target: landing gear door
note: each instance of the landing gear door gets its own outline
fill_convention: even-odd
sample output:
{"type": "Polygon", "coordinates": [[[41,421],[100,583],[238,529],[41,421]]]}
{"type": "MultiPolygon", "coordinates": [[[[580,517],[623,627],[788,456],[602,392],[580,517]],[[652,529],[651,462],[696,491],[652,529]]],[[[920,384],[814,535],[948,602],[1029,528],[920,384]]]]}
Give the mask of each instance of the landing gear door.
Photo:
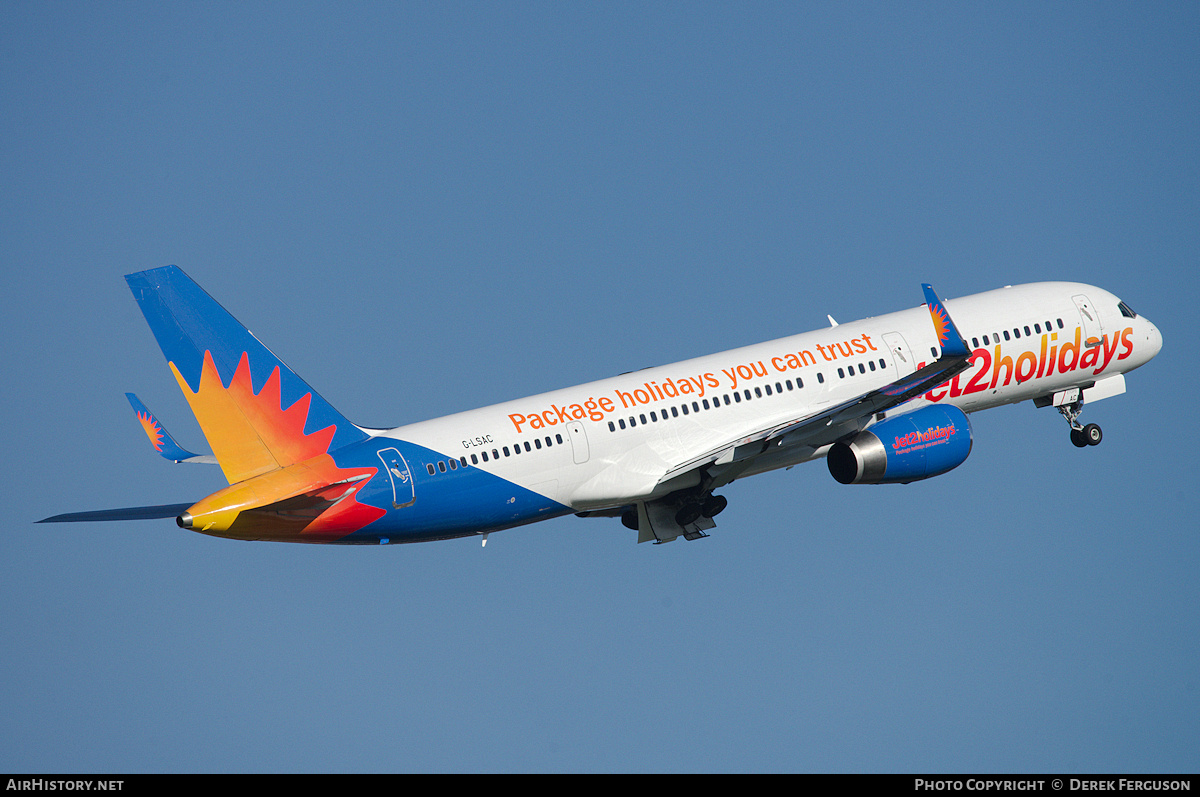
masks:
{"type": "Polygon", "coordinates": [[[382,462],[390,480],[393,492],[392,506],[398,509],[412,505],[415,501],[413,480],[406,461],[397,448],[388,448],[379,451],[378,455],[382,462]]]}
{"type": "Polygon", "coordinates": [[[883,341],[890,351],[897,370],[897,378],[907,375],[918,370],[914,357],[905,340],[899,332],[890,332],[883,335],[883,341]]]}

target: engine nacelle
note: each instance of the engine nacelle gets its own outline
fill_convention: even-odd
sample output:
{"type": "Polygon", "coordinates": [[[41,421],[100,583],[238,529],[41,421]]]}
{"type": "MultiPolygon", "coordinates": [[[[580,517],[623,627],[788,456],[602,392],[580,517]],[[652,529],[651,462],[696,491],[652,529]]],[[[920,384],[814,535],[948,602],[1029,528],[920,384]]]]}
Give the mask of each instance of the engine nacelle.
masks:
{"type": "Polygon", "coordinates": [[[860,433],[850,441],[833,444],[827,455],[827,463],[832,476],[842,484],[864,483],[868,484],[905,483],[925,479],[950,471],[967,459],[972,445],[969,421],[964,412],[952,405],[933,405],[908,413],[888,418],[860,433]]]}

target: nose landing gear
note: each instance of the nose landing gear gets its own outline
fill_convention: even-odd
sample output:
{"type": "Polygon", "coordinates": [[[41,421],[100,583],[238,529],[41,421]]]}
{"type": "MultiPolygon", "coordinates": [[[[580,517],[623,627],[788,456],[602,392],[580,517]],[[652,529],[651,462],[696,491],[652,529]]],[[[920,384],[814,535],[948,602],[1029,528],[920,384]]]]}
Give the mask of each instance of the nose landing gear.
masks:
{"type": "Polygon", "coordinates": [[[1099,425],[1092,423],[1085,426],[1080,423],[1078,418],[1082,411],[1083,401],[1076,401],[1056,407],[1071,426],[1070,438],[1072,443],[1079,448],[1097,445],[1103,440],[1103,434],[1099,425]]]}

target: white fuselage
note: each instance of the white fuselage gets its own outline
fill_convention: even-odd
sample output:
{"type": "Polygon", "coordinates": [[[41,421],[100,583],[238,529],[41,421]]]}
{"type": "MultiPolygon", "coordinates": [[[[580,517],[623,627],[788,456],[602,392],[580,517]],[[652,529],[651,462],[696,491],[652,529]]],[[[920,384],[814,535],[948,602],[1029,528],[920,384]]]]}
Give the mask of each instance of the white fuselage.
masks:
{"type": "MultiPolygon", "coordinates": [[[[923,306],[575,386],[401,427],[379,434],[411,442],[534,491],[578,512],[658,497],[688,484],[665,477],[673,468],[741,434],[811,414],[896,380],[941,355],[929,312],[923,306]]],[[[931,403],[951,403],[968,412],[1082,388],[1085,396],[1092,387],[1113,379],[1098,397],[1124,392],[1123,374],[1150,360],[1161,347],[1161,335],[1151,322],[1128,311],[1114,294],[1080,283],[1048,282],[1008,287],[944,302],[971,351],[971,369],[888,413],[893,415],[931,403]]],[[[823,456],[829,446],[782,445],[739,475],[757,473],[823,456]]],[[[413,463],[413,467],[437,469],[436,463],[413,463]]]]}

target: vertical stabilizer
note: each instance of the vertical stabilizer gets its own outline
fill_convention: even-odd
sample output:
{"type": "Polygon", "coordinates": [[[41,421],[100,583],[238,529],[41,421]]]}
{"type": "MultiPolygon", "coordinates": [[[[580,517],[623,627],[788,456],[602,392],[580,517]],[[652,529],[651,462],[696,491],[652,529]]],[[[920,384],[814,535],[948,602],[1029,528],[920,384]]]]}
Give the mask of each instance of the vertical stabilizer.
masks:
{"type": "Polygon", "coordinates": [[[169,266],[127,275],[126,280],[222,468],[231,485],[367,438],[365,434],[339,413],[179,268],[169,266]]]}

